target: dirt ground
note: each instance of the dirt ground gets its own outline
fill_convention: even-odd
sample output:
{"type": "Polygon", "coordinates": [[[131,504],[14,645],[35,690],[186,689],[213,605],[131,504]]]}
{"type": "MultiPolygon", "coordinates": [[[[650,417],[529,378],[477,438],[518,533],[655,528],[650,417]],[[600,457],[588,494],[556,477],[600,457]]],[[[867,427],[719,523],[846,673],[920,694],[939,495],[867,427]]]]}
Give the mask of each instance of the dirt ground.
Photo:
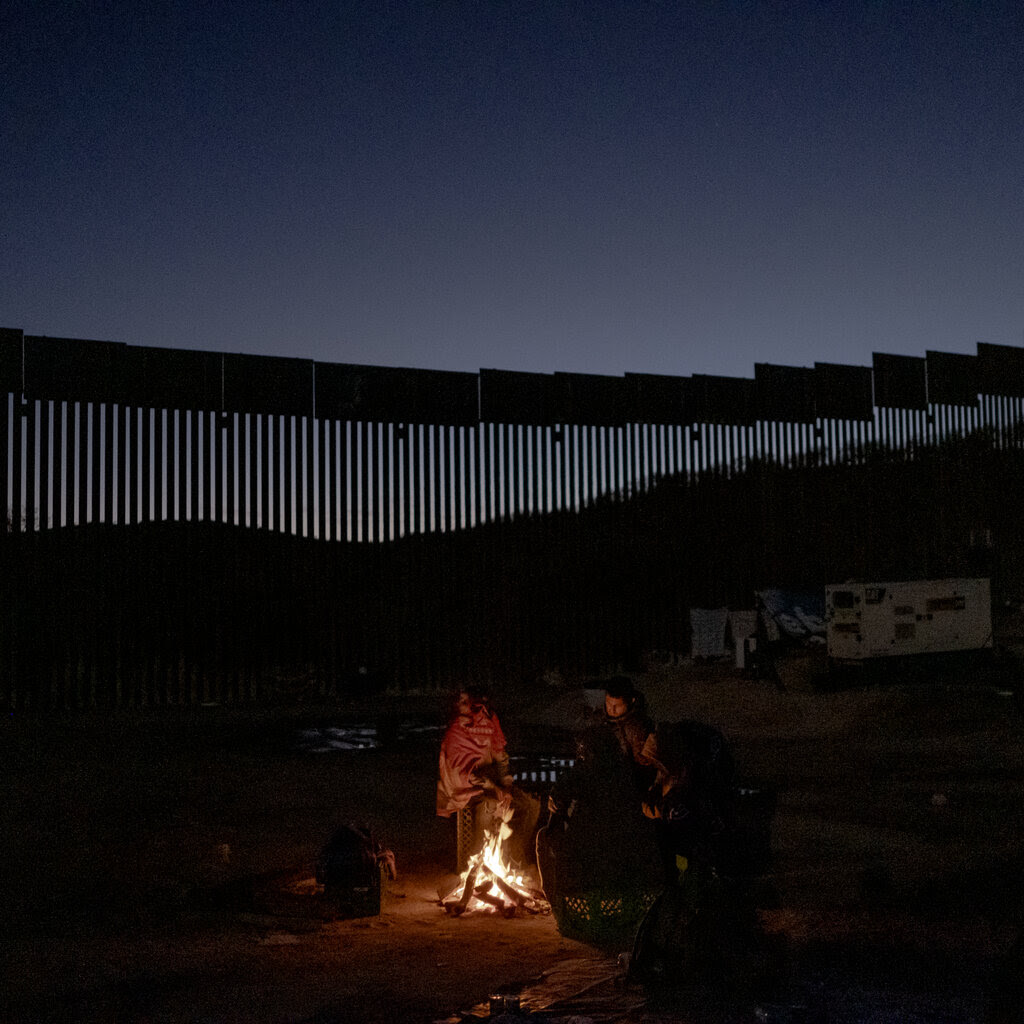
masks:
{"type": "MultiPolygon", "coordinates": [[[[518,991],[568,964],[606,962],[610,953],[560,936],[551,915],[450,917],[438,906],[437,888],[455,852],[449,824],[432,815],[441,696],[383,698],[371,707],[309,706],[274,712],[208,707],[42,720],[11,714],[3,722],[3,941],[0,1019],[9,1022],[169,1022],[306,1024],[348,1021],[385,1024],[461,1020],[496,990],[518,991]],[[312,879],[316,855],[335,825],[349,821],[369,824],[395,855],[399,877],[388,885],[379,917],[335,920],[312,879]],[[329,728],[349,723],[376,725],[380,743],[366,749],[331,749],[329,728]]],[[[773,865],[760,911],[762,925],[790,961],[814,965],[819,974],[855,971],[886,989],[901,984],[929,991],[950,1010],[944,1020],[979,1021],[992,967],[1016,936],[1024,908],[1021,839],[1024,829],[1024,748],[1020,708],[1003,683],[984,674],[901,678],[831,691],[813,689],[797,669],[776,682],[743,678],[729,664],[653,670],[637,678],[656,719],[696,718],[717,724],[731,740],[745,781],[777,790],[773,865]]],[[[553,688],[505,694],[497,700],[513,751],[555,754],[588,713],[587,690],[553,688]]]]}

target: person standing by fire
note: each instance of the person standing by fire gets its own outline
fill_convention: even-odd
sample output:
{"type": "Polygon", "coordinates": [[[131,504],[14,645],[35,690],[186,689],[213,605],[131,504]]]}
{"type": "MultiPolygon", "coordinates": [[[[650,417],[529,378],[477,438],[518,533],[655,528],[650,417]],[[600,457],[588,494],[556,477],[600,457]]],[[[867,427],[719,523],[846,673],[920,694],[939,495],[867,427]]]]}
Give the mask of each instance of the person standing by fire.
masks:
{"type": "Polygon", "coordinates": [[[738,863],[734,848],[738,840],[733,808],[735,764],[726,739],[716,727],[691,720],[659,724],[646,745],[647,756],[658,766],[658,775],[643,804],[643,814],[654,821],[665,886],[636,931],[628,980],[658,987],[686,982],[698,977],[731,988],[749,981],[751,965],[765,963],[765,952],[756,908],[744,880],[733,875],[732,868],[738,863]]]}
{"type": "Polygon", "coordinates": [[[645,744],[645,752],[650,762],[657,766],[657,776],[643,801],[644,814],[656,822],[667,883],[676,883],[680,871],[689,868],[698,873],[720,871],[728,862],[728,845],[734,836],[733,810],[735,765],[729,746],[721,732],[713,726],[691,720],[660,724],[645,744]]]}
{"type": "Polygon", "coordinates": [[[441,745],[436,796],[436,814],[449,819],[468,807],[472,814],[472,835],[467,853],[471,858],[483,847],[486,833],[496,832],[503,821],[508,821],[512,832],[505,845],[510,860],[522,866],[528,861],[525,857],[539,813],[539,802],[518,788],[511,773],[506,738],[497,715],[491,707],[487,693],[481,687],[466,687],[459,692],[441,745]]]}

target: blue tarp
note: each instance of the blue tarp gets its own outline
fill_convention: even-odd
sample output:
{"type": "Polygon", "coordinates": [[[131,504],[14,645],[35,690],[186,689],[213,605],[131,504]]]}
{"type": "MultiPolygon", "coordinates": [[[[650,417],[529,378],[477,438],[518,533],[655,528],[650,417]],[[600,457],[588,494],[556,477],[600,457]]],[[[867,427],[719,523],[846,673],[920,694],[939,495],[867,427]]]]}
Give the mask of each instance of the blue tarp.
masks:
{"type": "Polygon", "coordinates": [[[824,588],[820,591],[796,591],[781,589],[769,589],[758,591],[756,595],[770,640],[784,639],[818,642],[817,638],[824,640],[826,633],[824,618],[825,610],[824,588]]]}

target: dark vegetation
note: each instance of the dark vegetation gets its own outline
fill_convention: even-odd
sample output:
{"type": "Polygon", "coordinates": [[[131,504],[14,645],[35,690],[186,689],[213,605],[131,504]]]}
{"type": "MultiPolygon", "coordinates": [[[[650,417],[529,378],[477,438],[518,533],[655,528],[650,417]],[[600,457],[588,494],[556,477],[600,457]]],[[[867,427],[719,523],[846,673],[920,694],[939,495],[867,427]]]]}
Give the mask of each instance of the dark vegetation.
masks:
{"type": "Polygon", "coordinates": [[[498,522],[462,532],[415,536],[383,545],[325,542],[206,523],[161,523],[5,533],[0,542],[5,598],[0,609],[0,701],[23,710],[276,700],[305,701],[394,690],[432,689],[465,679],[525,683],[555,671],[568,681],[615,666],[633,668],[648,650],[687,651],[689,607],[752,607],[755,589],[776,586],[811,588],[853,577],[885,580],[990,574],[995,603],[1016,602],[1024,594],[1020,508],[1024,499],[1024,451],[997,447],[991,434],[981,431],[964,439],[912,452],[870,448],[848,465],[791,468],[761,461],[732,474],[707,472],[695,481],[669,478],[634,500],[601,500],[579,514],[561,513],[498,522]]]}

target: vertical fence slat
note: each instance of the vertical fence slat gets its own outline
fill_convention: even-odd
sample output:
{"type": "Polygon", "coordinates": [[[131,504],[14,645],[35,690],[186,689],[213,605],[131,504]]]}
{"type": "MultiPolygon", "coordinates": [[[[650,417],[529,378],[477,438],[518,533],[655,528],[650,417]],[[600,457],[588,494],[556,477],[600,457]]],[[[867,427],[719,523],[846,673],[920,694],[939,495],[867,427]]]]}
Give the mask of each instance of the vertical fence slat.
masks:
{"type": "MultiPolygon", "coordinates": [[[[9,454],[11,434],[10,424],[12,404],[17,397],[3,388],[0,392],[0,503],[3,507],[5,521],[1,526],[0,545],[13,527],[13,517],[10,496],[11,474],[12,461],[9,454]]],[[[0,670],[0,693],[2,693],[2,670],[0,670]]]]}
{"type": "Polygon", "coordinates": [[[394,478],[395,469],[393,448],[394,438],[394,424],[390,422],[383,422],[380,428],[381,454],[381,482],[382,500],[380,541],[392,541],[396,535],[395,531],[396,509],[395,504],[397,489],[394,478]]]}
{"type": "Polygon", "coordinates": [[[39,427],[38,423],[41,409],[46,403],[34,400],[29,403],[27,419],[25,445],[26,457],[25,514],[28,532],[41,530],[38,498],[39,476],[41,467],[38,453],[39,427]]]}
{"type": "Polygon", "coordinates": [[[262,414],[254,414],[252,418],[254,425],[254,477],[252,481],[252,526],[268,531],[272,529],[269,516],[270,510],[270,444],[271,416],[262,414]]]}
{"type": "Polygon", "coordinates": [[[12,464],[11,468],[12,488],[12,529],[14,533],[24,532],[26,525],[24,514],[24,487],[23,483],[24,463],[23,451],[27,413],[27,404],[19,394],[15,394],[13,414],[11,421],[12,464]]]}
{"type": "Polygon", "coordinates": [[[329,466],[329,450],[330,424],[325,420],[313,420],[313,429],[317,442],[317,458],[316,467],[317,487],[316,491],[317,499],[315,504],[316,514],[316,536],[321,540],[331,539],[330,524],[331,512],[329,466]]]}
{"type": "Polygon", "coordinates": [[[39,464],[39,493],[38,516],[40,529],[46,530],[51,528],[49,513],[50,506],[52,459],[50,421],[52,403],[48,400],[40,402],[40,421],[39,444],[40,457],[39,464]]]}

